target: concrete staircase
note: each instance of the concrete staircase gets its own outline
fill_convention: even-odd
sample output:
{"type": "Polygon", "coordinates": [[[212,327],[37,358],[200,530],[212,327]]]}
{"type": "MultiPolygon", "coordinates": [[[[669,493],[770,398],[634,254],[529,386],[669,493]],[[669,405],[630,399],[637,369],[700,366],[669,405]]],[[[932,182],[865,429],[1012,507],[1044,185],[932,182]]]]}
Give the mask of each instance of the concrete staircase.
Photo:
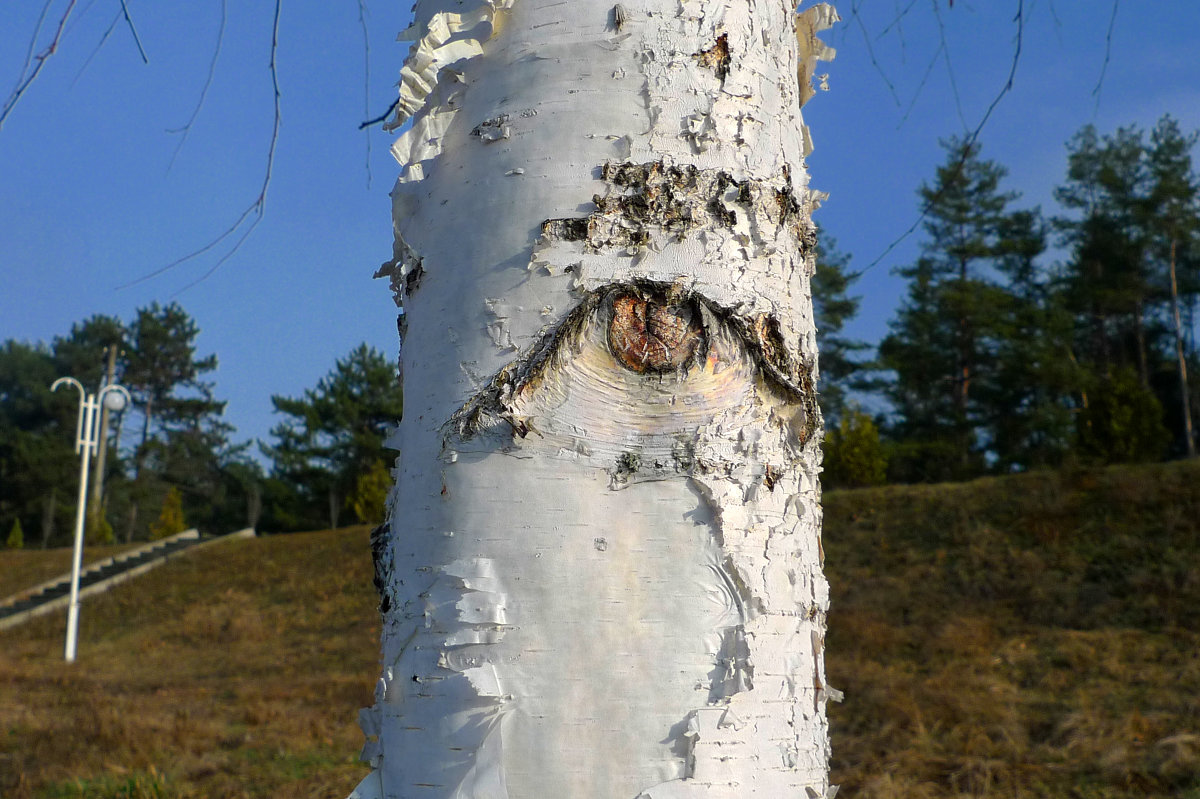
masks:
{"type": "MultiPolygon", "coordinates": [[[[202,536],[193,529],[168,538],[152,542],[87,565],[80,573],[79,594],[81,598],[106,591],[112,587],[160,565],[176,555],[223,540],[254,537],[254,529],[246,529],[222,536],[202,536]]],[[[37,616],[63,608],[69,604],[71,574],[69,572],[50,581],[0,600],[0,631],[15,626],[37,616]]]]}

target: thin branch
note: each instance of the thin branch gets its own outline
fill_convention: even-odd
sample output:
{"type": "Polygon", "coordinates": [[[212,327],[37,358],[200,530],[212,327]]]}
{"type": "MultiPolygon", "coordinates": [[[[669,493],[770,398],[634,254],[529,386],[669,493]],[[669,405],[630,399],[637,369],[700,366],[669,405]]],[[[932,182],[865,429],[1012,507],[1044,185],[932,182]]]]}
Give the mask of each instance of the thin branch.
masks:
{"type": "Polygon", "coordinates": [[[122,12],[128,26],[132,35],[144,64],[148,64],[148,58],[128,10],[126,0],[120,0],[122,12]]]}
{"type": "Polygon", "coordinates": [[[930,76],[942,53],[942,46],[940,45],[935,51],[927,66],[907,108],[905,110],[897,126],[897,130],[906,123],[930,76]]]}
{"type": "Polygon", "coordinates": [[[1063,42],[1062,35],[1062,23],[1057,13],[1054,0],[1048,0],[1048,7],[1053,20],[1056,37],[1061,46],[1063,42]]]}
{"type": "Polygon", "coordinates": [[[228,239],[249,219],[248,224],[236,240],[205,273],[176,292],[175,296],[205,280],[213,274],[238,251],[264,217],[267,195],[273,172],[273,165],[276,153],[281,122],[281,100],[276,59],[278,47],[280,13],[282,0],[275,0],[269,70],[271,75],[274,103],[274,115],[264,178],[258,195],[227,229],[202,247],[160,268],[117,287],[123,289],[146,281],[210,251],[228,239]]]}
{"type": "Polygon", "coordinates": [[[943,55],[959,121],[964,131],[969,128],[963,110],[947,42],[945,28],[938,4],[938,0],[932,0],[933,10],[939,33],[940,49],[943,55]]]}
{"type": "Polygon", "coordinates": [[[399,102],[398,98],[393,101],[387,110],[381,115],[375,118],[360,123],[358,129],[361,130],[374,125],[384,122],[390,117],[397,107],[399,102]]]}
{"type": "MultiPolygon", "coordinates": [[[[1013,58],[1008,76],[1004,85],[991,102],[979,123],[963,143],[962,155],[953,168],[953,174],[957,174],[964,166],[972,148],[993,112],[1000,102],[1012,89],[1021,54],[1024,23],[1024,0],[1018,0],[1016,13],[1014,19],[1016,30],[1013,58]]],[[[861,271],[865,272],[877,265],[885,258],[901,243],[914,233],[926,217],[933,206],[941,197],[942,192],[938,192],[923,205],[919,215],[912,225],[886,247],[887,248],[861,271]]]]}
{"type": "MultiPolygon", "coordinates": [[[[370,43],[366,18],[368,14],[365,0],[358,0],[359,19],[363,41],[364,69],[364,116],[370,113],[370,43]]],[[[367,189],[371,186],[372,175],[371,166],[371,136],[369,130],[365,137],[366,141],[365,164],[367,175],[367,189]]]]}
{"type": "MultiPolygon", "coordinates": [[[[114,288],[119,289],[124,289],[140,284],[165,273],[184,263],[200,256],[211,250],[235,233],[245,220],[251,216],[257,209],[257,201],[241,212],[235,221],[224,231],[200,248],[161,267],[125,283],[119,284],[114,288]]],[[[251,224],[257,224],[257,220],[251,224]]]]}
{"type": "Polygon", "coordinates": [[[167,133],[183,133],[173,152],[167,168],[169,172],[188,136],[192,126],[201,110],[213,81],[216,67],[222,49],[227,17],[227,0],[221,0],[221,12],[217,40],[210,62],[207,75],[195,108],[187,121],[182,127],[174,129],[168,129],[167,133]]]}
{"type": "Polygon", "coordinates": [[[1102,87],[1105,79],[1106,72],[1110,62],[1113,36],[1119,5],[1119,0],[1113,0],[1111,12],[1106,35],[1104,57],[1099,77],[1096,85],[1091,94],[1095,97],[1094,116],[1098,111],[1102,87]]]}
{"type": "Polygon", "coordinates": [[[88,0],[82,7],[79,12],[66,27],[64,32],[64,36],[70,35],[83,21],[86,16],[98,0],[88,0]]]}
{"type": "Polygon", "coordinates": [[[898,11],[896,15],[891,22],[886,25],[880,33],[876,36],[876,40],[881,39],[890,32],[893,27],[897,28],[898,32],[901,36],[900,24],[904,17],[906,17],[910,11],[916,4],[919,0],[910,0],[907,6],[898,11]]]}
{"type": "Polygon", "coordinates": [[[76,0],[71,0],[60,19],[53,39],[46,47],[33,58],[33,69],[29,71],[28,65],[22,71],[22,77],[0,110],[0,129],[12,110],[33,81],[40,73],[47,60],[55,53],[61,40],[64,28],[76,4],[76,0]]]}
{"type": "Polygon", "coordinates": [[[50,8],[54,0],[46,0],[40,13],[37,22],[31,35],[21,69],[16,83],[14,89],[19,86],[30,66],[35,51],[38,38],[50,8]]]}
{"type": "Polygon", "coordinates": [[[121,12],[118,11],[97,44],[83,64],[72,81],[69,87],[73,88],[77,82],[82,76],[108,39],[121,18],[121,12]]]}
{"type": "Polygon", "coordinates": [[[897,107],[903,107],[897,94],[894,86],[883,70],[876,57],[871,42],[871,38],[864,24],[858,11],[859,3],[855,0],[851,5],[851,13],[862,34],[867,53],[872,64],[886,85],[897,107]]]}
{"type": "Polygon", "coordinates": [[[176,297],[205,280],[213,274],[228,260],[239,251],[242,245],[262,220],[264,213],[264,209],[259,207],[255,217],[229,250],[220,257],[209,270],[196,279],[185,285],[171,296],[176,297]]]}

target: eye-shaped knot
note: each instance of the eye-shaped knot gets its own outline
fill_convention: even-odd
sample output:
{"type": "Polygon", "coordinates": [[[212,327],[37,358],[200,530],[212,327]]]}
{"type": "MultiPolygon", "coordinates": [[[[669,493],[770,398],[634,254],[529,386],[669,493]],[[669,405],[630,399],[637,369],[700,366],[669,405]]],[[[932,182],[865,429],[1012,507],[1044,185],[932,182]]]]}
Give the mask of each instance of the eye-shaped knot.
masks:
{"type": "Polygon", "coordinates": [[[624,292],[613,298],[611,321],[608,330],[608,343],[616,359],[625,367],[637,373],[658,373],[678,370],[690,361],[704,341],[704,331],[700,321],[698,311],[690,301],[677,302],[665,297],[644,296],[640,293],[624,292]]]}

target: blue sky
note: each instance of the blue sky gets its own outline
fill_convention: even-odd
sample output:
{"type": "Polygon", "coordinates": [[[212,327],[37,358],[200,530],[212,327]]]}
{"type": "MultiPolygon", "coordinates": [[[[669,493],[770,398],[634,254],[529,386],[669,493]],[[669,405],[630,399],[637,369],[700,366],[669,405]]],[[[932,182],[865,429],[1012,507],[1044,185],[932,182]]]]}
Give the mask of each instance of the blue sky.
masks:
{"type": "MultiPolygon", "coordinates": [[[[396,173],[386,133],[359,133],[357,123],[386,109],[408,44],[394,41],[410,17],[409,4],[366,1],[370,80],[364,74],[363,32],[357,3],[291,0],[283,2],[278,55],[282,124],[264,218],[239,251],[204,281],[194,282],[216,263],[212,252],[146,281],[119,288],[212,241],[256,198],[262,182],[273,115],[269,60],[273,2],[229,3],[223,47],[205,103],[173,163],[172,154],[204,86],[222,12],[219,0],[175,4],[127,3],[150,63],[143,64],[130,29],[119,20],[98,52],[96,47],[120,10],[118,0],[78,2],[60,46],[0,130],[0,339],[49,340],[95,312],[130,318],[138,306],[177,299],[198,322],[200,352],[218,354],[217,391],[240,438],[266,438],[272,423],[270,394],[298,395],[362,340],[395,356],[395,310],[385,283],[370,276],[391,251],[388,190],[396,173]]],[[[816,218],[862,270],[916,221],[915,189],[943,159],[937,140],[975,127],[1004,84],[1014,55],[1016,0],[942,0],[936,15],[932,0],[846,0],[839,4],[845,22],[824,37],[839,50],[828,70],[831,92],[819,94],[804,110],[817,145],[809,163],[814,185],[832,195],[816,218]]],[[[1002,98],[981,135],[985,154],[1010,168],[1008,187],[1053,212],[1052,189],[1064,173],[1066,140],[1086,122],[1106,131],[1127,123],[1148,127],[1169,111],[1189,130],[1200,128],[1200,61],[1195,54],[1200,5],[1192,2],[1120,3],[1105,69],[1109,0],[1024,0],[1021,55],[1012,91],[1002,98]]],[[[889,270],[914,259],[919,233],[902,242],[861,278],[862,311],[849,333],[874,343],[883,335],[904,287],[889,270]]],[[[0,94],[6,95],[18,77],[42,2],[0,3],[0,94]]],[[[48,17],[52,28],[69,0],[53,0],[48,17]]]]}

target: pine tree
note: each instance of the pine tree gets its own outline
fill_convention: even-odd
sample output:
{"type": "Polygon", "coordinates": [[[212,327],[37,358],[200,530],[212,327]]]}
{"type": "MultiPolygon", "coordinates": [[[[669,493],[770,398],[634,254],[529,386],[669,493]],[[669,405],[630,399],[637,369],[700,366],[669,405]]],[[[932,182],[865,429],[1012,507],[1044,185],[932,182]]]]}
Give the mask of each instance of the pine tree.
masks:
{"type": "Polygon", "coordinates": [[[133,411],[141,416],[141,432],[134,456],[130,516],[125,532],[128,541],[140,527],[137,518],[141,504],[160,494],[168,484],[186,487],[190,511],[208,516],[222,484],[221,465],[236,458],[245,447],[230,447],[229,440],[234,429],[221,419],[226,403],[215,399],[213,382],[205,377],[217,368],[217,355],[198,356],[196,342],[200,327],[177,302],[162,306],[155,303],[139,309],[130,329],[130,343],[122,378],[133,397],[133,411]]]}
{"type": "Polygon", "coordinates": [[[1055,220],[1073,253],[1063,280],[1068,306],[1085,324],[1086,335],[1079,342],[1080,357],[1102,378],[1120,367],[1134,368],[1142,385],[1149,386],[1149,346],[1146,333],[1147,308],[1153,297],[1146,261],[1147,238],[1142,223],[1147,179],[1143,133],[1135,127],[1119,128],[1115,133],[1101,137],[1093,126],[1087,125],[1068,143],[1068,171],[1066,181],[1054,191],[1060,205],[1078,215],[1055,220]]]}
{"type": "Polygon", "coordinates": [[[274,394],[271,399],[277,412],[286,418],[270,431],[275,443],[263,449],[273,462],[273,472],[308,502],[310,523],[319,523],[321,506],[327,506],[329,527],[337,527],[338,514],[362,477],[378,466],[385,436],[403,414],[403,399],[396,365],[372,347],[363,344],[336,362],[332,371],[297,399],[274,394]]]}
{"type": "Polygon", "coordinates": [[[1200,292],[1200,180],[1193,168],[1191,152],[1197,141],[1198,133],[1183,134],[1177,121],[1168,115],[1162,118],[1151,132],[1147,158],[1150,181],[1146,202],[1150,254],[1158,280],[1166,284],[1169,301],[1169,326],[1173,332],[1174,356],[1178,379],[1178,393],[1166,395],[1167,404],[1174,407],[1168,418],[1180,427],[1175,439],[1182,441],[1181,452],[1188,457],[1196,456],[1196,439],[1193,421],[1197,396],[1189,387],[1187,362],[1189,355],[1181,317],[1181,305],[1200,292]]]}
{"type": "Polygon", "coordinates": [[[1072,357],[1074,319],[1064,306],[1052,275],[1037,262],[1046,250],[1047,229],[1037,209],[1016,211],[1003,219],[999,231],[996,269],[1004,278],[1005,298],[997,321],[994,372],[980,387],[979,403],[982,410],[980,424],[988,443],[995,471],[1003,472],[1058,465],[1074,443],[1076,399],[1085,378],[1072,357]]]}
{"type": "Polygon", "coordinates": [[[917,263],[895,271],[909,280],[908,294],[880,347],[880,365],[895,372],[896,380],[886,391],[898,417],[891,434],[899,441],[894,466],[898,478],[909,480],[961,479],[984,471],[989,442],[985,423],[993,413],[983,405],[995,375],[1001,326],[1012,297],[997,281],[996,263],[1010,245],[1002,239],[1010,216],[1008,205],[1017,195],[999,190],[1005,171],[998,163],[980,158],[980,145],[951,138],[943,143],[948,159],[937,171],[934,183],[921,185],[918,193],[926,210],[925,237],[917,263]]]}
{"type": "Polygon", "coordinates": [[[1194,303],[1197,292],[1197,195],[1200,185],[1190,163],[1196,136],[1183,134],[1170,116],[1161,119],[1147,139],[1141,130],[1131,125],[1102,136],[1089,124],[1069,142],[1067,179],[1055,194],[1071,215],[1056,220],[1072,253],[1062,277],[1067,308],[1078,318],[1075,346],[1086,379],[1087,405],[1103,405],[1082,411],[1080,435],[1090,453],[1102,460],[1143,459],[1157,447],[1155,435],[1135,433],[1137,426],[1118,422],[1136,409],[1138,414],[1156,406],[1164,409],[1162,418],[1152,420],[1157,429],[1169,422],[1178,455],[1194,451],[1194,432],[1188,433],[1194,399],[1187,383],[1188,349],[1181,312],[1194,303]],[[1117,396],[1134,404],[1125,411],[1112,406],[1117,396]],[[1135,373],[1140,392],[1128,385],[1127,370],[1135,373]],[[1114,419],[1104,435],[1092,428],[1114,419]]]}
{"type": "Polygon", "coordinates": [[[827,422],[836,425],[846,407],[849,391],[869,389],[872,385],[865,377],[870,366],[866,361],[856,356],[871,348],[864,342],[841,335],[846,323],[857,315],[861,298],[847,293],[862,273],[849,271],[850,255],[838,250],[836,239],[819,231],[816,266],[812,281],[813,308],[820,361],[820,381],[818,386],[821,408],[827,422]]]}
{"type": "Polygon", "coordinates": [[[44,345],[9,340],[0,345],[0,504],[0,519],[7,528],[15,518],[41,519],[42,545],[50,545],[60,533],[66,535],[72,506],[56,501],[60,497],[70,496],[79,465],[73,449],[78,399],[63,392],[51,393],[50,385],[59,376],[52,351],[44,345]]]}

